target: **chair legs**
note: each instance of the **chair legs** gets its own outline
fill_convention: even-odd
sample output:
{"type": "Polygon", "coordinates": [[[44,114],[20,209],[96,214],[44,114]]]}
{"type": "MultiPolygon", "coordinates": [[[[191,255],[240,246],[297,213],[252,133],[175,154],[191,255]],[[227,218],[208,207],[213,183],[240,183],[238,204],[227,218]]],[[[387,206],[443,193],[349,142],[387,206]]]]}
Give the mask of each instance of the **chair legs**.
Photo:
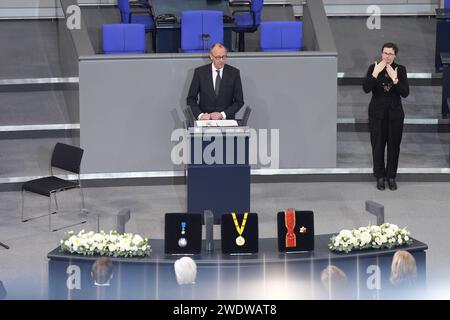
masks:
{"type": "Polygon", "coordinates": [[[156,31],[153,31],[152,34],[152,49],[153,53],[156,53],[157,51],[157,38],[156,31]]]}
{"type": "Polygon", "coordinates": [[[21,221],[24,222],[25,222],[37,219],[42,217],[49,216],[53,214],[55,214],[58,212],[51,212],[50,210],[51,206],[50,201],[51,203],[51,198],[49,198],[49,213],[42,215],[25,219],[24,214],[24,208],[25,198],[24,194],[25,190],[22,190],[21,196],[22,200],[22,204],[21,221]]]}
{"type": "MultiPolygon", "coordinates": [[[[56,192],[52,192],[49,197],[48,204],[48,213],[43,215],[38,216],[25,219],[24,215],[25,197],[25,190],[22,190],[21,196],[22,200],[22,204],[21,221],[24,222],[30,221],[36,219],[47,216],[49,217],[48,222],[49,231],[53,232],[70,227],[86,223],[87,221],[85,220],[69,225],[63,227],[52,229],[52,225],[51,216],[58,213],[59,209],[58,203],[57,201],[56,192]],[[55,211],[52,211],[52,194],[55,202],[55,211]]],[[[83,191],[80,186],[80,193],[81,201],[82,205],[81,212],[87,213],[88,212],[85,208],[85,204],[83,191]]]]}
{"type": "Polygon", "coordinates": [[[241,52],[245,52],[245,33],[243,32],[239,32],[238,35],[238,51],[241,52]]]}

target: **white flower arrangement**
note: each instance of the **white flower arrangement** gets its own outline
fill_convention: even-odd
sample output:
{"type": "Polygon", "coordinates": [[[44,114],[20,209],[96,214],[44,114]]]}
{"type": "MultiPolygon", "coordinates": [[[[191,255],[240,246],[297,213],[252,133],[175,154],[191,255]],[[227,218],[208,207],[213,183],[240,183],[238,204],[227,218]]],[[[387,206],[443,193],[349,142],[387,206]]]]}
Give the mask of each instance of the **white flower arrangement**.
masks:
{"type": "Polygon", "coordinates": [[[333,251],[343,252],[347,253],[356,249],[360,250],[373,248],[377,249],[384,248],[390,248],[398,246],[411,244],[412,240],[410,237],[410,232],[405,229],[407,228],[399,228],[396,224],[385,223],[379,226],[371,225],[351,230],[341,230],[339,234],[335,235],[330,238],[329,249],[333,251]]]}
{"type": "Polygon", "coordinates": [[[61,251],[86,255],[92,255],[97,254],[103,256],[123,257],[144,256],[149,256],[152,250],[147,238],[144,238],[139,235],[134,235],[130,233],[120,234],[116,231],[110,231],[108,234],[103,231],[96,233],[94,231],[86,232],[82,230],[77,234],[73,231],[69,231],[60,242],[61,251]]]}

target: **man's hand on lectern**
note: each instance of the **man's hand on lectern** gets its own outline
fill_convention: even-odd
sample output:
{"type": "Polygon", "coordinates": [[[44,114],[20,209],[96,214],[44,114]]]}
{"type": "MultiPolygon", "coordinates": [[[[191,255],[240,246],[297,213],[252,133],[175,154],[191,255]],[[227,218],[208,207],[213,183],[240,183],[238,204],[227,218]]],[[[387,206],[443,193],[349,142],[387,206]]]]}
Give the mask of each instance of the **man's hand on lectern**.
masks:
{"type": "Polygon", "coordinates": [[[211,119],[214,120],[221,120],[223,117],[221,113],[219,112],[214,112],[209,115],[211,115],[211,119]]]}
{"type": "Polygon", "coordinates": [[[201,120],[210,120],[211,118],[211,114],[207,113],[203,113],[203,114],[200,119],[201,120]]]}

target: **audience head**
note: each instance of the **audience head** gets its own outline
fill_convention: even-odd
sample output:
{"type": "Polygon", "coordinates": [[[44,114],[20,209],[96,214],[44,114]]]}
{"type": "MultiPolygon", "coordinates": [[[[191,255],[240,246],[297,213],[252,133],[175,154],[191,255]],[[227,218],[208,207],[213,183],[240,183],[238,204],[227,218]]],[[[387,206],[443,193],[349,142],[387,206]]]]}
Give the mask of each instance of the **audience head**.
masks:
{"type": "Polygon", "coordinates": [[[328,265],[321,273],[321,281],[324,288],[331,296],[335,298],[339,295],[344,294],[347,288],[347,277],[345,273],[339,268],[333,265],[328,265]]]}
{"type": "Polygon", "coordinates": [[[6,289],[5,288],[1,280],[0,283],[0,300],[3,299],[5,299],[7,295],[6,289]]]}
{"type": "Polygon", "coordinates": [[[109,285],[109,283],[113,275],[112,272],[113,271],[112,266],[112,261],[107,257],[99,257],[94,263],[92,267],[91,274],[95,282],[95,285],[109,285]]]}
{"type": "Polygon", "coordinates": [[[191,284],[195,283],[197,272],[197,267],[195,261],[189,257],[183,257],[175,261],[174,267],[177,281],[179,285],[190,284],[191,284]]]}
{"type": "Polygon", "coordinates": [[[417,277],[416,262],[414,257],[407,251],[402,250],[398,250],[394,255],[392,260],[390,282],[394,285],[398,286],[405,285],[410,285],[414,283],[417,277]]]}
{"type": "Polygon", "coordinates": [[[227,54],[228,53],[227,49],[223,44],[219,43],[214,43],[210,50],[210,58],[213,64],[216,69],[220,69],[223,68],[226,62],[227,54]]]}

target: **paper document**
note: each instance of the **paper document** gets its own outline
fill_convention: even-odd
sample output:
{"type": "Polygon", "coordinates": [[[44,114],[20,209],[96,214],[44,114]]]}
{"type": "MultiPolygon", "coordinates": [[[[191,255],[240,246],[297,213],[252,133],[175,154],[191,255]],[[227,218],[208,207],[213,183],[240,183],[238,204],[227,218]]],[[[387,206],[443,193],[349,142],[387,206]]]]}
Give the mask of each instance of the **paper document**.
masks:
{"type": "Polygon", "coordinates": [[[238,124],[236,120],[197,120],[196,122],[196,126],[199,127],[233,127],[238,126],[238,124]]]}

